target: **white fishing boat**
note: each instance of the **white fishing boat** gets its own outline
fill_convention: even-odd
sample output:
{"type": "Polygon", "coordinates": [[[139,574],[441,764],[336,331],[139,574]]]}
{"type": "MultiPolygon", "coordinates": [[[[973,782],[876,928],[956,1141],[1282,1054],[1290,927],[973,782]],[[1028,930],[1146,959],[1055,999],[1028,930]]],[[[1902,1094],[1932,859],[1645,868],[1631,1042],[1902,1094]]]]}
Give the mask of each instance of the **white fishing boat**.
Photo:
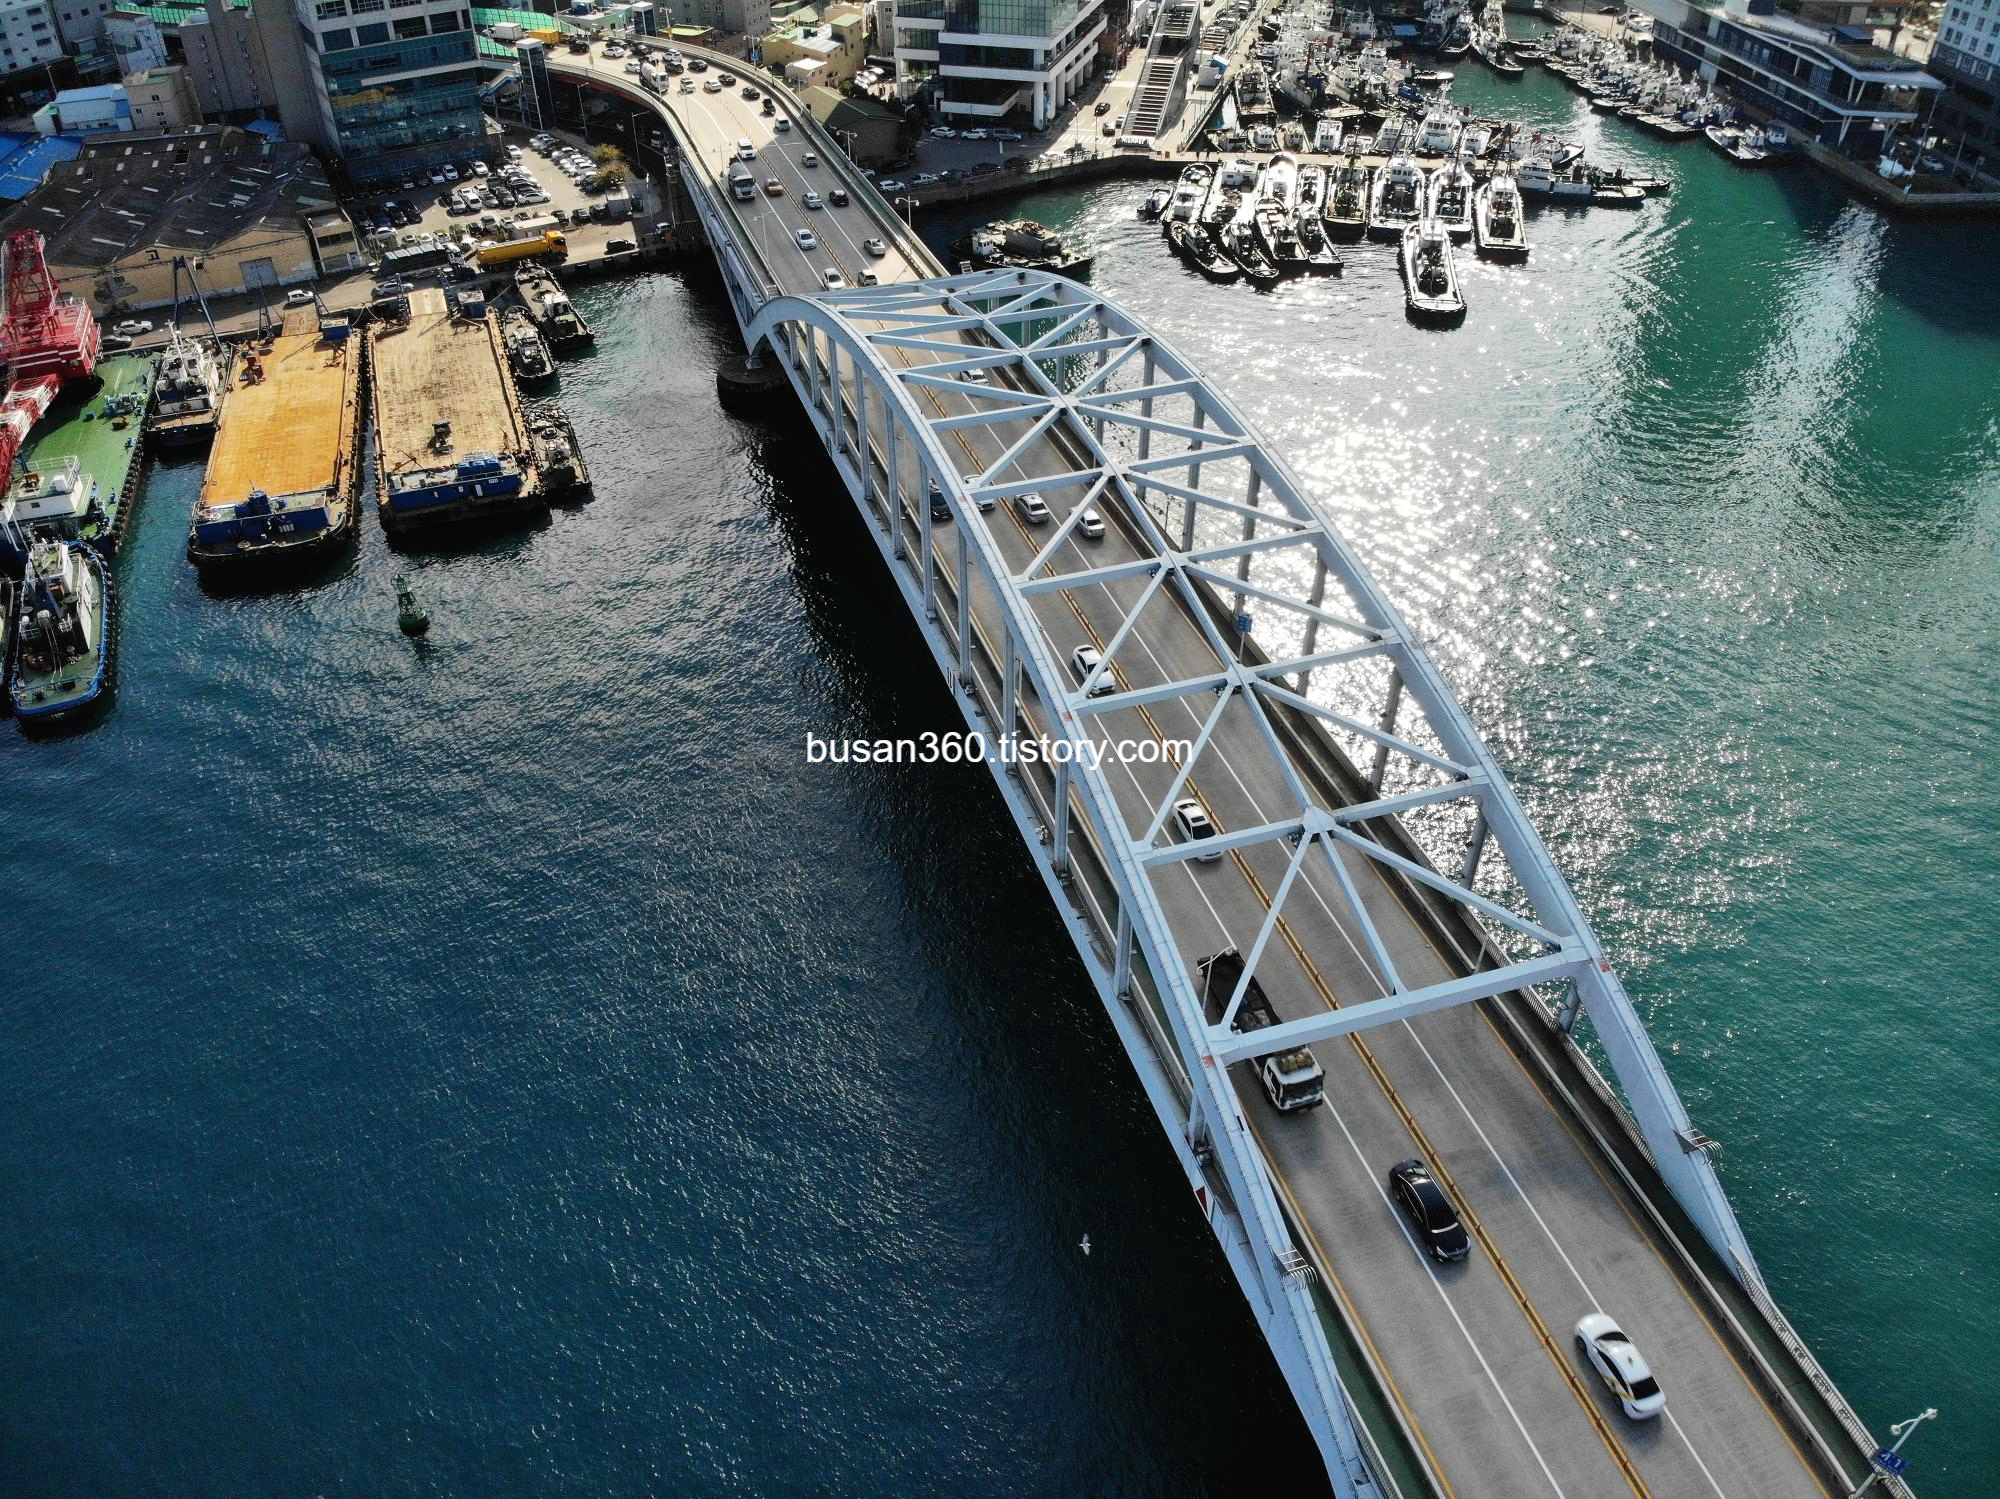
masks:
{"type": "Polygon", "coordinates": [[[1517,183],[1511,173],[1501,169],[1479,188],[1474,196],[1474,216],[1477,248],[1481,253],[1496,258],[1521,258],[1527,255],[1529,247],[1525,233],[1524,208],[1517,183]]]}
{"type": "Polygon", "coordinates": [[[1426,112],[1419,127],[1414,149],[1418,154],[1433,155],[1445,155],[1455,151],[1461,132],[1461,123],[1458,116],[1450,109],[1440,104],[1426,112]]]}
{"type": "Polygon", "coordinates": [[[1400,235],[1404,227],[1420,218],[1425,204],[1426,176],[1409,156],[1398,155],[1376,171],[1370,199],[1368,232],[1371,238],[1392,239],[1400,235]]]}
{"type": "Polygon", "coordinates": [[[1402,232],[1401,261],[1406,287],[1407,306],[1411,317],[1426,321],[1447,322],[1461,318],[1467,309],[1457,283],[1451,238],[1441,224],[1427,218],[1407,225],[1402,232]]]}
{"type": "Polygon", "coordinates": [[[1473,232],[1473,200],[1476,188],[1472,174],[1461,158],[1454,158],[1432,174],[1428,190],[1428,217],[1438,222],[1454,240],[1469,239],[1473,232]]]}

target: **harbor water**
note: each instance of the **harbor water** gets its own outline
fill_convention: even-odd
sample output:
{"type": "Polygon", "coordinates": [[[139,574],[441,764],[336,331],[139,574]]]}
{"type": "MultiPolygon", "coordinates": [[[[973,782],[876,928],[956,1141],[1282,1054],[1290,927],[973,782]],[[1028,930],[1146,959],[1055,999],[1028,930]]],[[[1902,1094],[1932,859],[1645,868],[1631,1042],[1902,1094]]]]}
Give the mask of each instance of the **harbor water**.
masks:
{"type": "MultiPolygon", "coordinates": [[[[736,338],[712,272],[696,267],[582,290],[599,342],[560,376],[597,484],[593,501],[482,542],[395,554],[370,521],[354,554],[306,586],[209,593],[181,556],[200,460],[156,462],[117,567],[122,629],[114,710],[91,732],[38,744],[0,731],[1,1172],[8,1316],[0,1320],[0,1492],[12,1496],[277,1494],[1132,1495],[1313,1491],[1319,1460],[982,769],[807,765],[804,736],[912,735],[959,724],[845,497],[803,427],[722,414],[711,375],[736,338]],[[395,624],[399,572],[432,618],[414,643],[395,624]]],[[[1873,1428],[1939,1405],[1908,1450],[1924,1499],[1983,1499],[2000,1469],[2000,1259],[1994,686],[2000,653],[2000,306],[1985,230],[1886,221],[1799,166],[1758,174],[1600,118],[1546,75],[1502,85],[1464,59],[1460,97],[1588,140],[1593,160],[1673,177],[1677,191],[1638,210],[1534,211],[1525,266],[1463,263],[1469,316],[1450,331],[1409,325],[1390,248],[1355,246],[1344,276],[1257,290],[1203,283],[1133,213],[1144,186],[1108,183],[1024,200],[1019,210],[1097,242],[1095,279],[1191,356],[1276,440],[1410,618],[1490,737],[1649,1018],[1781,1302],[1873,1428]]],[[[942,247],[995,207],[921,226],[942,247]]]]}

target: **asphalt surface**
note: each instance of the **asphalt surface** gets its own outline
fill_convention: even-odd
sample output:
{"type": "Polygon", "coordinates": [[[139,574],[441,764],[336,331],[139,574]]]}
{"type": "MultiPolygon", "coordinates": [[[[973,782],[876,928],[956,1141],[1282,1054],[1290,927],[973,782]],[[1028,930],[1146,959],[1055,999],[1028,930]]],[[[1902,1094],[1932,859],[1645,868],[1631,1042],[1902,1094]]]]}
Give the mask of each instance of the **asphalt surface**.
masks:
{"type": "MultiPolygon", "coordinates": [[[[1284,1116],[1269,1106],[1246,1064],[1235,1069],[1244,1111],[1336,1291],[1353,1309],[1397,1405],[1451,1496],[1711,1496],[1770,1499],[1830,1495],[1641,1211],[1475,1007],[1461,1007],[1316,1048],[1327,1073],[1327,1106],[1284,1116]],[[1416,1155],[1438,1167],[1476,1242],[1464,1263],[1439,1266],[1422,1253],[1385,1192],[1387,1168],[1416,1155]],[[1668,1397],[1663,1420],[1631,1422],[1576,1351],[1572,1329],[1583,1313],[1610,1313],[1644,1351],[1668,1397]]],[[[805,167],[806,141],[779,133],[739,89],[709,93],[665,96],[705,152],[700,166],[721,180],[737,140],[751,141],[758,178],[776,177],[785,192],[734,205],[781,287],[811,293],[831,265],[849,281],[869,266],[886,282],[924,275],[897,253],[870,257],[861,242],[879,231],[864,183],[850,178],[851,207],[807,210],[803,194],[836,181],[834,162],[805,167]],[[792,237],[810,227],[820,248],[801,251],[792,237]]],[[[1385,993],[1332,867],[1315,856],[1293,886],[1257,974],[1285,1019],[1385,993]]],[[[1209,863],[1162,864],[1151,878],[1189,965],[1231,944],[1248,953],[1284,876],[1289,849],[1266,842],[1209,863]]],[[[1277,820],[1293,807],[1285,778],[1245,708],[1230,707],[1188,785],[1223,830],[1277,820]]],[[[1219,661],[1197,624],[1162,595],[1149,607],[1113,663],[1121,688],[1132,689],[1212,672],[1219,661]]],[[[1039,595],[1033,605],[1051,657],[1065,664],[1076,644],[1109,642],[1145,587],[1140,578],[1039,595]]],[[[1372,862],[1350,856],[1345,868],[1409,987],[1455,975],[1372,862]]],[[[1204,695],[1096,716],[1090,731],[1103,740],[1196,739],[1213,701],[1204,695]]],[[[1176,768],[1107,763],[1105,772],[1135,837],[1149,826],[1176,768]]],[[[901,490],[909,525],[934,537],[936,567],[949,575],[957,551],[948,525],[931,525],[911,443],[901,443],[901,490]]],[[[1005,503],[964,523],[987,525],[1011,565],[1027,567],[1050,535],[1005,503]]],[[[1066,538],[1049,565],[1065,573],[1143,556],[1115,515],[1103,541],[1066,538]]],[[[944,434],[970,474],[995,462],[1028,428],[1013,420],[944,434]]],[[[1072,465],[1049,441],[1027,448],[996,481],[1066,472],[1072,465]]],[[[971,389],[923,393],[937,418],[991,407],[971,389]]],[[[987,641],[1005,634],[996,602],[975,586],[973,610],[987,641]]],[[[1043,490],[1058,524],[1083,497],[1078,487],[1043,490]]],[[[882,402],[869,403],[870,428],[883,453],[882,402]]],[[[907,364],[932,358],[921,351],[894,351],[907,364]]]]}

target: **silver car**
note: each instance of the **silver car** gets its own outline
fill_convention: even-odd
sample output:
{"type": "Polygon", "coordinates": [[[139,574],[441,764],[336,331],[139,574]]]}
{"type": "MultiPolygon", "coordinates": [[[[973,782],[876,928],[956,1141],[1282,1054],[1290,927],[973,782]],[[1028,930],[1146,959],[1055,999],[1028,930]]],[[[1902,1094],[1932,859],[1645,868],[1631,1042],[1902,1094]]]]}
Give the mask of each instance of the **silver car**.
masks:
{"type": "Polygon", "coordinates": [[[1037,526],[1048,523],[1051,518],[1051,513],[1044,499],[1038,492],[1029,491],[1015,497],[1014,504],[1018,513],[1026,523],[1037,526]]]}

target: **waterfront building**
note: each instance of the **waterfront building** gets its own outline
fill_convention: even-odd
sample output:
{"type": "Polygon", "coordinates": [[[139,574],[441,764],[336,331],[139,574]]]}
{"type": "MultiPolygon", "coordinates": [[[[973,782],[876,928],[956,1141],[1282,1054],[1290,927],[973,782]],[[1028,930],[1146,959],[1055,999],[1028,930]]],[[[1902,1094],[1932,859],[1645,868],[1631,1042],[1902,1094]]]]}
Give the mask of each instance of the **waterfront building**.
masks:
{"type": "Polygon", "coordinates": [[[1930,66],[1951,89],[1935,121],[1957,134],[1966,145],[1989,158],[2000,145],[2000,78],[1996,78],[1996,50],[2000,50],[2000,0],[1950,0],[1942,15],[1930,58],[1930,66]]]}
{"type": "Polygon", "coordinates": [[[769,68],[783,67],[786,81],[797,90],[814,86],[838,89],[850,81],[862,68],[868,52],[867,14],[860,6],[834,3],[816,18],[810,10],[801,10],[762,39],[762,62],[769,68]]]}
{"type": "Polygon", "coordinates": [[[935,82],[933,111],[950,124],[990,124],[1018,111],[1037,129],[1044,128],[1074,94],[1098,57],[1098,45],[1107,29],[1105,0],[956,0],[896,0],[894,46],[900,96],[908,98],[918,87],[935,82]]]}
{"type": "Polygon", "coordinates": [[[1636,0],[1637,6],[1655,18],[1654,49],[1659,59],[1690,69],[1824,144],[1845,148],[1862,147],[1869,132],[1912,123],[1929,111],[1924,95],[1943,88],[1920,64],[1876,45],[1868,29],[1843,25],[1823,26],[1778,13],[1773,0],[1733,0],[1714,5],[1682,0],[1636,0]]]}
{"type": "Polygon", "coordinates": [[[0,0],[0,76],[40,67],[64,57],[64,47],[48,0],[0,0]]]}
{"type": "Polygon", "coordinates": [[[202,116],[233,123],[278,111],[261,33],[250,8],[225,0],[204,0],[203,9],[184,21],[178,30],[184,57],[202,116]]]}
{"type": "Polygon", "coordinates": [[[60,288],[102,315],[172,305],[172,262],[178,254],[196,262],[209,295],[226,295],[311,280],[322,271],[314,245],[345,257],[355,249],[351,225],[343,238],[332,221],[339,208],[323,167],[309,148],[234,126],[111,135],[85,141],[77,157],[51,166],[47,179],[25,198],[0,213],[0,232],[30,228],[44,235],[48,265],[60,288]]]}
{"type": "Polygon", "coordinates": [[[354,184],[377,181],[473,155],[483,144],[485,126],[479,96],[482,76],[469,9],[459,0],[255,0],[254,7],[287,136],[322,148],[354,184]]]}

